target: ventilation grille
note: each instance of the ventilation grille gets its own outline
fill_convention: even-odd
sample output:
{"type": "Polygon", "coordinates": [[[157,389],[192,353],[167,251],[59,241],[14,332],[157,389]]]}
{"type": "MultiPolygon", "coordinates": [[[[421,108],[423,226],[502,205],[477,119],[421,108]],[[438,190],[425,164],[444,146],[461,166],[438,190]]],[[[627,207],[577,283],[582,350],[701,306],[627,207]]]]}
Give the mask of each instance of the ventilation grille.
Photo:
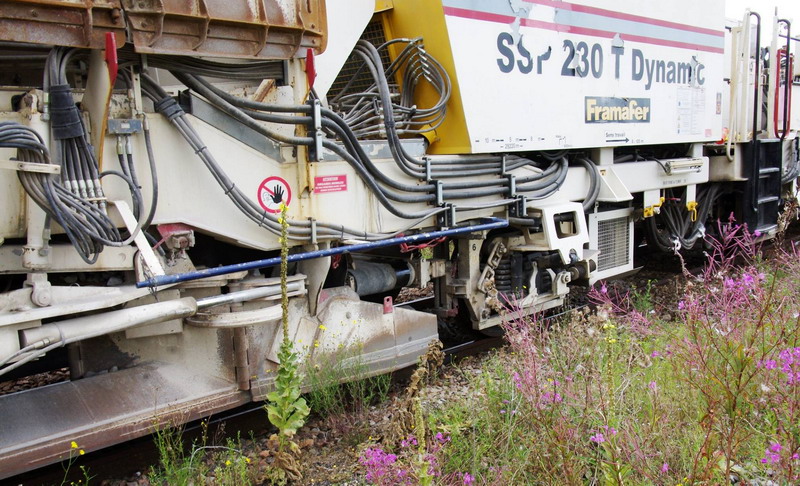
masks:
{"type": "Polygon", "coordinates": [[[598,270],[599,272],[617,267],[628,265],[630,261],[630,253],[629,248],[630,232],[629,217],[616,218],[598,221],[597,232],[597,244],[600,251],[598,258],[598,270]]]}
{"type": "MultiPolygon", "coordinates": [[[[366,67],[363,60],[360,56],[355,56],[351,55],[344,65],[328,92],[328,98],[332,99],[339,95],[341,91],[347,87],[349,93],[357,93],[366,91],[374,82],[373,78],[370,72],[366,67]],[[347,86],[351,79],[357,73],[356,79],[348,86],[347,86]]],[[[381,20],[372,20],[367,26],[360,39],[372,43],[376,48],[386,42],[385,34],[381,20]]],[[[389,55],[386,49],[380,51],[380,54],[384,69],[388,67],[390,63],[389,55]]]]}

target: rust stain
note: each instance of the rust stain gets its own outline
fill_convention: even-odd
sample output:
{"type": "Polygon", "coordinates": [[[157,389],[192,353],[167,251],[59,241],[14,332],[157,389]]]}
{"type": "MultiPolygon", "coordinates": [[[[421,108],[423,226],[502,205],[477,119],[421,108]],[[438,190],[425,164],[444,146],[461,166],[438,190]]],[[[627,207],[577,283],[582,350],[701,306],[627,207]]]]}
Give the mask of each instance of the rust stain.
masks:
{"type": "Polygon", "coordinates": [[[0,15],[0,40],[7,41],[103,49],[105,32],[117,32],[118,48],[124,44],[126,27],[130,30],[136,52],[184,55],[209,55],[242,58],[285,59],[304,53],[306,48],[313,48],[318,54],[324,50],[326,31],[326,14],[324,0],[308,0],[296,3],[282,0],[104,0],[79,2],[62,0],[5,0],[0,15]]]}

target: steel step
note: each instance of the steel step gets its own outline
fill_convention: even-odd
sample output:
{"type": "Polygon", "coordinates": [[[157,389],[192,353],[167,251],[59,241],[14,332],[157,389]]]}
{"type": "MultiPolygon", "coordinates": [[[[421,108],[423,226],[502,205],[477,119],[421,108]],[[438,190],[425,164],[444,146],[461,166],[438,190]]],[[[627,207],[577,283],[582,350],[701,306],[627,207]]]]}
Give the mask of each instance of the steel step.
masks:
{"type": "Polygon", "coordinates": [[[201,418],[249,402],[250,394],[238,390],[236,384],[220,378],[210,377],[177,365],[153,363],[74,381],[64,382],[0,397],[0,479],[67,459],[77,452],[70,447],[74,440],[84,451],[96,450],[152,433],[156,425],[171,425],[201,418]]]}
{"type": "Polygon", "coordinates": [[[777,196],[769,196],[765,197],[762,197],[757,200],[757,204],[760,205],[766,204],[774,202],[779,201],[780,198],[777,196]]]}

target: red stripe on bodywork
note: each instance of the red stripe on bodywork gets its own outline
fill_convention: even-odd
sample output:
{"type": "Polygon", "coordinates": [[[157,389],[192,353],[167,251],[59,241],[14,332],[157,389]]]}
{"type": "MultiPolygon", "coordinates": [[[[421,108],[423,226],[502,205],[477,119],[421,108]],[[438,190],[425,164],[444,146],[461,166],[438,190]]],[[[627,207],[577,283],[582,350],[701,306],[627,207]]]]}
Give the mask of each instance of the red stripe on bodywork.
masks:
{"type": "Polygon", "coordinates": [[[724,32],[706,28],[657,19],[653,18],[618,12],[600,8],[551,0],[524,0],[525,2],[554,8],[598,15],[613,18],[666,27],[710,35],[715,36],[724,37],[724,32]]]}
{"type": "MultiPolygon", "coordinates": [[[[612,38],[619,33],[595,29],[565,25],[531,19],[521,19],[520,25],[535,28],[607,38],[612,38]]],[[[702,45],[629,34],[620,34],[620,37],[624,40],[685,49],[705,51],[715,53],[724,53],[723,48],[702,45]]],[[[517,17],[451,7],[444,7],[444,13],[451,16],[498,23],[510,24],[515,21],[517,17]]]]}

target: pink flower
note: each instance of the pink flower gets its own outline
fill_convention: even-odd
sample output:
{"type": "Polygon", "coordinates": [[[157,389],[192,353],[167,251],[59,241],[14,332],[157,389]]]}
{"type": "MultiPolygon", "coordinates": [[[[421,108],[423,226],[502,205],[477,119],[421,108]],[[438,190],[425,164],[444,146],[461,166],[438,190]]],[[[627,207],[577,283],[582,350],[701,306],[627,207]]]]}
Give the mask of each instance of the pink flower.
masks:
{"type": "Polygon", "coordinates": [[[602,433],[599,432],[589,438],[590,442],[600,443],[605,442],[605,438],[602,433]]]}
{"type": "Polygon", "coordinates": [[[601,285],[600,289],[600,293],[603,294],[607,294],[608,290],[606,285],[605,282],[601,285]]]}
{"type": "Polygon", "coordinates": [[[667,462],[664,462],[660,470],[662,473],[666,473],[669,471],[669,467],[667,462]]]}
{"type": "Polygon", "coordinates": [[[679,301],[677,306],[678,310],[684,310],[685,308],[685,303],[682,299],[681,301],[679,301]]]}
{"type": "Polygon", "coordinates": [[[468,473],[464,473],[463,476],[463,484],[467,485],[471,485],[473,484],[475,480],[473,476],[468,473]]]}
{"type": "Polygon", "coordinates": [[[761,460],[762,463],[767,464],[774,464],[780,462],[780,456],[779,452],[783,449],[779,442],[773,442],[765,452],[765,456],[761,460]]]}
{"type": "Polygon", "coordinates": [[[648,387],[651,391],[656,392],[658,387],[657,388],[657,384],[655,381],[651,381],[650,383],[649,381],[648,387]]]}
{"type": "Polygon", "coordinates": [[[766,360],[761,363],[761,364],[765,369],[769,370],[773,370],[777,368],[777,362],[774,360],[766,360]]]}

